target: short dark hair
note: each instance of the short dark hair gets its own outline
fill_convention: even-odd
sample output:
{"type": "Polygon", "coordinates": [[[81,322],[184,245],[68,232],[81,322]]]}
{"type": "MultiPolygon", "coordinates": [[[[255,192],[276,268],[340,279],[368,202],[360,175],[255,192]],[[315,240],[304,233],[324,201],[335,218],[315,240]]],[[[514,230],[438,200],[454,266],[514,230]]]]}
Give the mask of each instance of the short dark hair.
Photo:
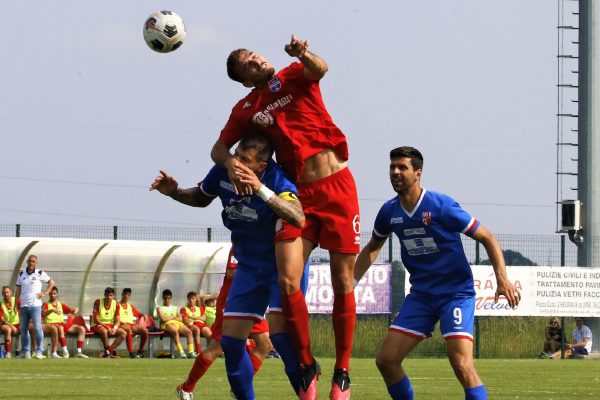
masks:
{"type": "Polygon", "coordinates": [[[2,287],[2,291],[3,291],[8,288],[10,291],[10,286],[4,286],[2,287]]]}
{"type": "Polygon", "coordinates": [[[414,170],[418,170],[423,168],[423,157],[420,151],[413,147],[407,146],[403,146],[394,149],[390,151],[390,160],[397,158],[408,158],[411,160],[411,164],[414,170]]]}
{"type": "Polygon", "coordinates": [[[130,288],[125,288],[122,290],[122,294],[128,293],[130,294],[132,293],[132,289],[130,288]]]}
{"type": "Polygon", "coordinates": [[[162,297],[169,296],[173,297],[172,296],[172,291],[169,289],[164,289],[162,293],[162,297]]]}
{"type": "Polygon", "coordinates": [[[230,53],[227,59],[227,73],[230,79],[244,84],[244,78],[237,73],[236,68],[239,64],[241,60],[241,52],[247,52],[248,50],[244,48],[240,48],[235,50],[230,53]]]}
{"type": "Polygon", "coordinates": [[[58,291],[59,291],[57,286],[53,286],[53,287],[50,291],[50,292],[55,291],[58,293],[58,291]]]}
{"type": "Polygon", "coordinates": [[[115,292],[114,288],[110,287],[106,287],[104,291],[104,294],[110,294],[110,293],[114,294],[115,292]]]}
{"type": "Polygon", "coordinates": [[[193,291],[191,291],[187,293],[187,299],[188,299],[194,296],[197,296],[197,293],[193,291]]]}
{"type": "Polygon", "coordinates": [[[264,135],[260,133],[253,132],[247,134],[243,137],[239,143],[239,147],[244,150],[253,149],[257,150],[257,159],[262,162],[266,162],[272,157],[274,150],[272,145],[270,141],[264,135]]]}

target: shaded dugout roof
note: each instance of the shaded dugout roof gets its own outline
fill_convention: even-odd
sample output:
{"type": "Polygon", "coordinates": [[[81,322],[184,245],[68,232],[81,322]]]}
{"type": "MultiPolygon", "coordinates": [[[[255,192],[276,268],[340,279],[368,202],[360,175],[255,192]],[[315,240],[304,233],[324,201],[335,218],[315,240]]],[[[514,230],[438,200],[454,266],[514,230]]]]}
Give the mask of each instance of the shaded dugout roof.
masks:
{"type": "Polygon", "coordinates": [[[187,292],[214,293],[220,288],[231,243],[215,242],[196,243],[184,242],[74,239],[22,237],[20,238],[0,238],[0,284],[10,286],[13,291],[19,271],[25,268],[27,257],[32,254],[38,256],[38,267],[48,272],[59,288],[59,296],[61,301],[73,307],[80,307],[83,314],[91,313],[94,299],[102,297],[106,286],[114,287],[119,298],[121,289],[128,287],[133,289],[132,303],[142,312],[153,312],[154,307],[160,303],[162,290],[169,288],[173,293],[173,304],[184,305],[187,292]]]}

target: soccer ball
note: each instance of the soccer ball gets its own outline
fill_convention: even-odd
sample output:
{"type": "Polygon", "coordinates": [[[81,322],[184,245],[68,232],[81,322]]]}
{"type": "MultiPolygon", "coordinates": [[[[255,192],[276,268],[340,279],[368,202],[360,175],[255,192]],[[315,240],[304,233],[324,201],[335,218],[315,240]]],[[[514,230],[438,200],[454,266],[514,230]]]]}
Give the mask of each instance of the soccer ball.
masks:
{"type": "Polygon", "coordinates": [[[143,32],[144,40],[151,49],[157,52],[164,53],[170,52],[175,50],[181,46],[185,38],[186,33],[185,26],[181,17],[172,11],[163,11],[154,12],[146,21],[143,28],[143,32]]]}

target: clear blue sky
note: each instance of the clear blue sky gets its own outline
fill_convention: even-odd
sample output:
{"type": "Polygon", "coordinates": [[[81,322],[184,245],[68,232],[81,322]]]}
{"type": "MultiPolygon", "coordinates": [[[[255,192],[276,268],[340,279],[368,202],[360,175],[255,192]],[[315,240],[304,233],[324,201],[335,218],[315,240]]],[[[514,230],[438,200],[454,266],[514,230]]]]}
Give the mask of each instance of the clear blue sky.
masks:
{"type": "Polygon", "coordinates": [[[394,195],[387,176],[389,149],[402,145],[413,145],[425,153],[424,187],[449,194],[496,233],[555,233],[556,159],[557,1],[478,0],[398,1],[375,2],[350,0],[286,2],[113,1],[49,1],[15,0],[3,3],[4,20],[0,94],[0,182],[1,186],[0,223],[143,225],[220,225],[219,204],[198,211],[146,190],[161,167],[172,173],[184,188],[198,183],[211,166],[210,150],[236,101],[248,91],[225,76],[225,60],[230,50],[243,46],[264,54],[280,69],[292,61],[282,49],[292,33],[311,41],[311,50],[328,60],[330,70],[321,83],[324,99],[334,120],[346,134],[350,147],[350,165],[357,180],[362,216],[362,231],[370,231],[381,203],[394,195]],[[189,33],[183,46],[172,54],[159,54],[148,49],[142,38],[142,25],[146,17],[158,9],[172,9],[183,17],[189,33]]]}

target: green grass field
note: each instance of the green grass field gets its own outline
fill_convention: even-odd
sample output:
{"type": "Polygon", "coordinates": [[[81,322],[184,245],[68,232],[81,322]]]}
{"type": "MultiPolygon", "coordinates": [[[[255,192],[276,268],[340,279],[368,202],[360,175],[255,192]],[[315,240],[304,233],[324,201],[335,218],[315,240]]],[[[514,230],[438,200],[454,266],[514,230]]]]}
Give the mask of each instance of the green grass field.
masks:
{"type": "MultiPolygon", "coordinates": [[[[174,387],[184,379],[193,360],[153,359],[27,360],[1,359],[0,364],[0,399],[31,399],[35,398],[56,399],[175,399],[174,387]]],[[[477,368],[488,389],[490,399],[565,400],[571,399],[584,400],[600,399],[600,362],[593,360],[486,360],[477,360],[477,368]]],[[[446,359],[411,359],[406,361],[405,366],[414,387],[416,400],[464,400],[464,393],[456,380],[446,359]]],[[[352,359],[352,370],[353,400],[371,400],[388,399],[387,392],[372,359],[352,359]]],[[[284,375],[281,360],[267,359],[255,380],[256,399],[282,400],[294,398],[284,375]]],[[[218,359],[196,388],[195,399],[230,399],[223,359],[218,359]]],[[[325,374],[321,378],[319,386],[322,399],[326,399],[329,391],[329,373],[333,365],[333,359],[320,359],[325,374]]]]}

